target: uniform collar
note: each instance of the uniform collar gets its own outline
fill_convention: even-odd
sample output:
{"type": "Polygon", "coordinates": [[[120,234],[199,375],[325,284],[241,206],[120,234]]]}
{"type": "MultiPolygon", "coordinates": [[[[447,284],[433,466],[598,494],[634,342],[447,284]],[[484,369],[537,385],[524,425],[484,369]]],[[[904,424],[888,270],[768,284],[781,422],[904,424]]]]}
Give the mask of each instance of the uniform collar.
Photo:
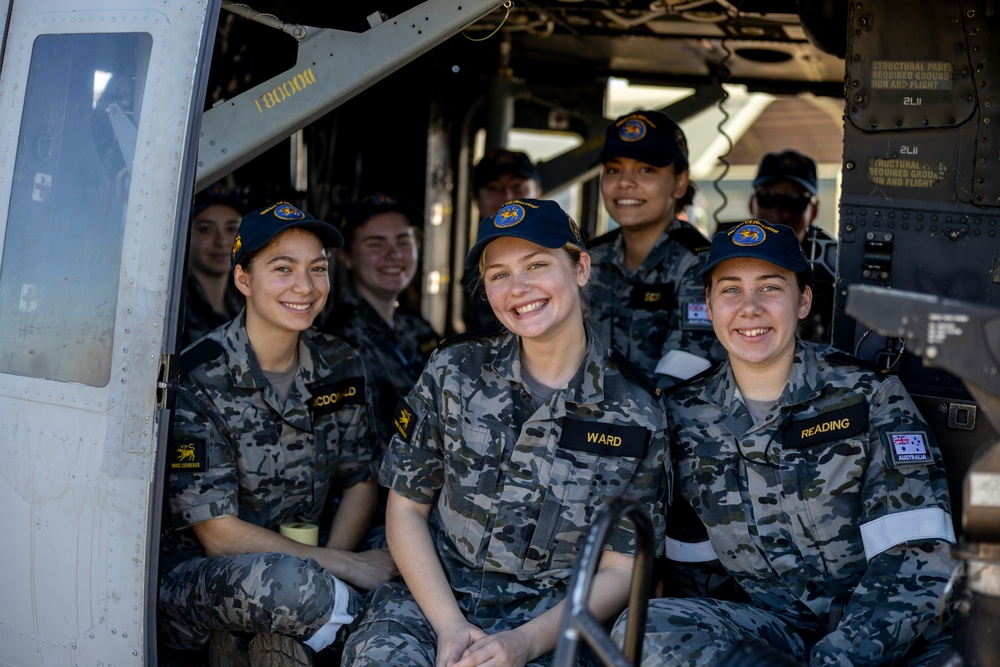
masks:
{"type": "MultiPolygon", "coordinates": [[[[779,405],[783,407],[805,403],[821,395],[824,388],[824,383],[817,353],[818,345],[797,340],[793,363],[788,381],[779,399],[779,405]]],[[[732,405],[736,398],[737,386],[728,357],[719,370],[707,382],[700,395],[700,399],[710,404],[722,407],[732,405]]]]}
{"type": "MultiPolygon", "coordinates": [[[[671,232],[681,228],[685,224],[681,219],[674,217],[660,236],[636,272],[642,272],[658,265],[663,262],[668,252],[671,232]]],[[[624,271],[625,261],[624,234],[620,233],[615,240],[613,252],[614,263],[624,271]]]]}
{"type": "MultiPolygon", "coordinates": [[[[250,389],[260,389],[268,386],[268,382],[250,343],[246,330],[245,322],[246,314],[245,309],[223,329],[223,344],[227,352],[232,386],[250,389]]],[[[319,349],[309,336],[302,332],[299,336],[299,369],[296,383],[299,379],[306,384],[311,384],[330,375],[332,370],[323,357],[319,349]]]]}
{"type": "MultiPolygon", "coordinates": [[[[560,401],[581,404],[594,404],[602,402],[604,397],[605,348],[587,323],[585,327],[588,343],[587,350],[582,366],[584,371],[571,380],[567,388],[557,391],[554,396],[561,396],[560,401]]],[[[509,381],[523,384],[519,340],[517,336],[509,332],[501,337],[491,356],[484,365],[484,368],[509,381]]]]}

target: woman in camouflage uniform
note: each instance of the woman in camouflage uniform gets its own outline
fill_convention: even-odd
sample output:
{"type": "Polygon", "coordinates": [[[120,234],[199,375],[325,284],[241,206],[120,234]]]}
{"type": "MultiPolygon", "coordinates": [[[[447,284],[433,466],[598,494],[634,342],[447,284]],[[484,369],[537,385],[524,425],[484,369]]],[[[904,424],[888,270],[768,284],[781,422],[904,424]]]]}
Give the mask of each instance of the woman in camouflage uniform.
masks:
{"type": "Polygon", "coordinates": [[[246,299],[246,309],[230,323],[213,331],[183,353],[174,422],[174,443],[168,463],[168,527],[162,543],[159,619],[160,636],[167,646],[189,649],[204,644],[212,633],[209,658],[213,667],[265,664],[275,666],[312,664],[313,651],[326,648],[360,608],[360,595],[350,588],[372,589],[396,573],[387,551],[354,552],[366,529],[376,499],[373,460],[375,442],[365,388],[363,366],[355,351],[343,341],[310,328],[330,292],[326,246],[341,246],[342,239],[337,229],[284,202],[243,216],[232,250],[235,284],[246,299]],[[335,485],[343,495],[325,546],[301,544],[279,533],[282,523],[319,522],[328,495],[335,485]]]}
{"type": "MultiPolygon", "coordinates": [[[[479,224],[479,240],[467,256],[466,268],[480,267],[490,305],[506,329],[494,335],[460,337],[447,342],[433,354],[418,383],[397,412],[394,437],[384,459],[379,481],[390,487],[386,537],[406,583],[388,583],[377,590],[358,629],[348,638],[343,664],[356,666],[411,665],[550,665],[571,569],[598,507],[614,498],[629,495],[658,519],[656,533],[662,536],[665,455],[664,420],[658,389],[620,354],[606,350],[585,322],[582,294],[591,266],[577,226],[554,201],[513,200],[479,224]]],[[[632,532],[622,523],[615,528],[593,584],[592,611],[598,618],[609,619],[626,604],[635,542],[632,532]]]]}
{"type": "MultiPolygon", "coordinates": [[[[743,638],[756,638],[808,665],[893,665],[916,653],[924,665],[933,654],[926,641],[943,650],[945,636],[935,618],[949,575],[948,546],[954,539],[945,474],[934,438],[900,381],[830,347],[797,340],[797,326],[810,310],[812,275],[792,228],[753,219],[715,237],[703,275],[714,330],[729,354],[727,361],[671,391],[666,399],[677,486],[706,527],[715,554],[751,598],[750,605],[698,598],[663,598],[650,602],[642,665],[711,666],[743,638]]],[[[616,636],[623,634],[624,614],[616,626],[616,636]]]]}
{"type": "Polygon", "coordinates": [[[680,216],[696,194],[690,178],[687,143],[683,131],[667,114],[649,109],[624,115],[608,125],[599,161],[603,166],[600,190],[605,208],[618,227],[589,243],[593,259],[592,327],[605,345],[619,350],[665,389],[705,369],[724,356],[705,314],[704,294],[696,275],[706,256],[709,243],[699,230],[680,216]]]}

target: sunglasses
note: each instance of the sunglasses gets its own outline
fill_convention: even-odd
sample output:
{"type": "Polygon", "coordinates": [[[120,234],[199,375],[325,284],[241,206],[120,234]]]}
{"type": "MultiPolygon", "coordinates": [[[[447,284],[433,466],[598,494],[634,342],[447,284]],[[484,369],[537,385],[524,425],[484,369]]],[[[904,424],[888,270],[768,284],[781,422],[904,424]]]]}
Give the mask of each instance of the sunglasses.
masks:
{"type": "Polygon", "coordinates": [[[800,195],[795,195],[779,194],[764,190],[756,190],[755,195],[758,206],[765,209],[775,209],[781,206],[787,211],[791,213],[798,214],[803,213],[809,204],[815,203],[816,199],[814,196],[804,194],[800,195]]]}

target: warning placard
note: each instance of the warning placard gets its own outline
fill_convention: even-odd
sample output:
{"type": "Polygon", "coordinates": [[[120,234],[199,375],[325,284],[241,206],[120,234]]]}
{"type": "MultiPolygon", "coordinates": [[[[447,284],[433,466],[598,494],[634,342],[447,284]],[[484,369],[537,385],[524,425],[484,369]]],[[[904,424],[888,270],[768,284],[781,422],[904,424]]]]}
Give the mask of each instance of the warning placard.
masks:
{"type": "Polygon", "coordinates": [[[871,83],[871,89],[886,90],[892,89],[901,90],[951,90],[953,83],[953,66],[951,62],[938,61],[874,60],[872,64],[871,83]]]}
{"type": "Polygon", "coordinates": [[[913,188],[930,188],[942,182],[948,174],[948,168],[946,164],[937,161],[890,158],[873,158],[868,160],[867,171],[867,179],[875,184],[882,186],[913,188]]]}

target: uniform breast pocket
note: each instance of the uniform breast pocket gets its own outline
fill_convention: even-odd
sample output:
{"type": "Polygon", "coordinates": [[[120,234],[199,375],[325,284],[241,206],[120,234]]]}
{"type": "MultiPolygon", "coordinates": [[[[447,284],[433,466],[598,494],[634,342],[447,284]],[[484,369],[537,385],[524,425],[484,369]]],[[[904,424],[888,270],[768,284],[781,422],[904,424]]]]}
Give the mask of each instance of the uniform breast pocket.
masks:
{"type": "Polygon", "coordinates": [[[597,511],[614,498],[621,497],[631,490],[631,485],[642,457],[606,455],[569,449],[561,446],[556,450],[553,460],[551,477],[538,516],[538,520],[525,561],[525,572],[572,567],[590,529],[597,511]]]}
{"type": "Polygon", "coordinates": [[[857,556],[851,552],[857,547],[844,537],[857,531],[852,529],[844,530],[862,514],[861,495],[865,472],[866,455],[863,443],[855,438],[827,442],[786,452],[783,461],[790,489],[784,495],[786,502],[799,516],[797,526],[804,544],[813,544],[817,553],[815,562],[810,564],[821,571],[826,569],[825,562],[843,562],[857,556]]]}
{"type": "Polygon", "coordinates": [[[485,531],[489,516],[494,512],[500,458],[503,451],[505,435],[500,432],[462,424],[458,429],[446,428],[444,433],[445,481],[438,503],[443,526],[459,552],[471,562],[476,563],[486,537],[485,531]]]}
{"type": "Polygon", "coordinates": [[[803,553],[812,552],[814,561],[809,564],[821,571],[825,570],[827,562],[842,562],[856,556],[857,545],[852,537],[858,533],[851,526],[861,514],[862,489],[867,465],[867,404],[863,401],[848,406],[826,411],[812,417],[794,420],[781,431],[783,500],[788,512],[799,516],[791,529],[797,534],[793,536],[803,545],[813,545],[803,553]]]}

